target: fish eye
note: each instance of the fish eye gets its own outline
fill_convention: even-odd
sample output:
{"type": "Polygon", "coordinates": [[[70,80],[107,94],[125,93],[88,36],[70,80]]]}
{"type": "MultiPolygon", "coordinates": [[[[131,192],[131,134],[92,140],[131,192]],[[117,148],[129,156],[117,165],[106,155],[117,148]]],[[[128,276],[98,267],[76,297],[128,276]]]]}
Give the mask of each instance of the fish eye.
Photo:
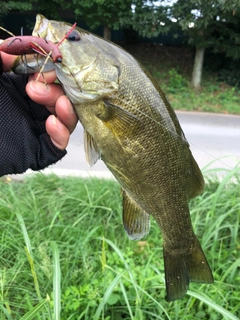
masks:
{"type": "Polygon", "coordinates": [[[73,30],[67,37],[68,40],[71,41],[80,41],[80,39],[81,39],[79,34],[77,30],[73,30]]]}

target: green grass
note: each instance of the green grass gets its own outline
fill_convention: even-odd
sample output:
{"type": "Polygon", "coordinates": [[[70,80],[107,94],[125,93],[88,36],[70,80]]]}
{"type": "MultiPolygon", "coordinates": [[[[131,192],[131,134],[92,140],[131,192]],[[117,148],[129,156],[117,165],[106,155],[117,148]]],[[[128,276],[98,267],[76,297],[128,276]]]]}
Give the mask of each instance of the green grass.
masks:
{"type": "Polygon", "coordinates": [[[174,109],[178,110],[197,111],[231,114],[240,114],[240,89],[227,85],[224,83],[217,80],[216,73],[208,71],[204,68],[203,70],[202,87],[199,91],[194,90],[190,85],[193,64],[194,54],[191,48],[183,47],[169,47],[153,45],[149,46],[143,46],[127,46],[126,49],[138,59],[154,77],[156,79],[167,96],[174,109]]]}
{"type": "Polygon", "coordinates": [[[16,182],[5,179],[0,180],[0,211],[1,223],[0,234],[1,238],[0,255],[0,319],[60,319],[65,320],[92,319],[116,320],[125,319],[137,320],[160,319],[209,319],[213,320],[232,319],[236,320],[240,318],[240,294],[239,290],[240,276],[240,198],[239,169],[227,172],[221,182],[214,178],[208,178],[205,192],[190,203],[192,220],[194,227],[214,273],[215,283],[210,285],[191,284],[189,292],[182,300],[170,303],[165,301],[164,269],[162,254],[162,241],[159,229],[152,219],[150,235],[141,241],[130,241],[123,230],[121,219],[121,195],[119,185],[113,181],[71,178],[60,178],[56,176],[46,176],[39,174],[22,182],[16,182]]]}

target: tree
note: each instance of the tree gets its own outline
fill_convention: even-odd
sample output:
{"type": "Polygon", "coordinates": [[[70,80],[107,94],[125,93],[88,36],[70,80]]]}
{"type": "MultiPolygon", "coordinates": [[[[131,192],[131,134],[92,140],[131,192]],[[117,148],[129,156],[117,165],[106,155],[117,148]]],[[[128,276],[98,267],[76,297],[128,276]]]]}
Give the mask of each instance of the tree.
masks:
{"type": "Polygon", "coordinates": [[[17,12],[22,12],[20,13],[27,12],[35,12],[40,13],[47,16],[47,17],[53,19],[57,18],[56,19],[61,17],[59,8],[61,7],[65,10],[65,2],[62,0],[54,0],[50,1],[48,0],[44,0],[40,1],[36,0],[20,1],[22,0],[8,1],[4,1],[0,0],[0,6],[1,8],[0,17],[9,13],[12,11],[17,12]]]}
{"type": "Polygon", "coordinates": [[[171,11],[172,15],[176,22],[188,36],[189,43],[196,47],[195,57],[191,83],[194,88],[200,88],[204,56],[205,49],[210,47],[215,52],[225,52],[227,56],[235,59],[240,57],[240,42],[239,29],[240,7],[240,0],[210,0],[206,1],[202,0],[178,0],[173,6],[171,11]]]}
{"type": "Polygon", "coordinates": [[[134,13],[130,24],[131,24],[134,30],[138,32],[141,36],[150,38],[158,36],[160,34],[167,34],[173,26],[171,19],[170,10],[169,11],[171,0],[163,0],[157,1],[151,0],[145,1],[147,0],[133,0],[133,9],[134,13]]]}
{"type": "Polygon", "coordinates": [[[73,4],[73,10],[76,17],[81,17],[90,28],[93,29],[99,26],[104,26],[104,38],[111,39],[111,29],[118,29],[128,24],[132,16],[131,6],[132,2],[131,0],[90,0],[72,0],[73,4]]]}
{"type": "Polygon", "coordinates": [[[3,16],[8,14],[9,12],[10,11],[16,9],[25,11],[26,10],[31,10],[32,6],[31,7],[31,3],[27,2],[17,1],[5,1],[0,0],[0,9],[1,7],[0,14],[0,21],[3,17],[3,16]]]}
{"type": "Polygon", "coordinates": [[[75,19],[80,18],[92,29],[94,29],[99,26],[104,26],[104,38],[111,39],[111,29],[119,29],[119,28],[127,25],[131,20],[132,16],[132,12],[131,8],[132,2],[131,0],[90,0],[51,0],[53,1],[45,0],[40,1],[34,0],[22,1],[18,0],[6,2],[6,3],[0,0],[0,4],[3,12],[3,8],[7,7],[6,12],[9,10],[25,11],[29,11],[41,13],[50,19],[61,19],[63,13],[67,10],[71,17],[75,19]]]}
{"type": "Polygon", "coordinates": [[[215,53],[223,52],[229,57],[236,59],[240,58],[240,34],[239,30],[240,8],[240,0],[179,0],[174,2],[170,0],[162,0],[158,1],[148,0],[134,0],[135,11],[132,24],[134,29],[143,36],[148,37],[153,37],[162,34],[170,33],[177,38],[180,29],[190,44],[196,48],[191,84],[195,88],[200,88],[205,49],[210,47],[215,53]]]}
{"type": "Polygon", "coordinates": [[[4,1],[0,1],[0,5],[1,9],[0,14],[0,20],[2,20],[2,17],[8,13],[9,11],[9,4],[4,1]]]}

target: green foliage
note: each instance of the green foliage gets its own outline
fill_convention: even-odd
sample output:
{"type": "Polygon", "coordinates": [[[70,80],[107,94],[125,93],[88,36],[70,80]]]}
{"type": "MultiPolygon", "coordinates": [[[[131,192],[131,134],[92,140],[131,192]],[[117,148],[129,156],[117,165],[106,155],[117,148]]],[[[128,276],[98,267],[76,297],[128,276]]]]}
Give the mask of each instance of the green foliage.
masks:
{"type": "Polygon", "coordinates": [[[53,19],[59,19],[61,18],[61,14],[59,12],[59,8],[60,6],[63,10],[69,8],[69,2],[66,2],[62,0],[54,0],[50,1],[46,0],[37,1],[37,0],[22,1],[18,0],[12,1],[0,1],[1,12],[0,15],[9,13],[12,10],[16,11],[21,12],[21,13],[25,11],[30,12],[35,12],[40,13],[47,16],[48,18],[53,19]]]}
{"type": "MultiPolygon", "coordinates": [[[[37,175],[22,182],[1,179],[0,184],[1,245],[0,250],[0,319],[18,319],[30,314],[37,320],[52,319],[54,305],[60,302],[51,298],[50,304],[47,294],[51,297],[57,294],[53,292],[53,273],[58,274],[61,267],[61,319],[71,320],[90,319],[118,320],[123,319],[139,320],[158,319],[208,319],[215,320],[228,319],[237,320],[240,315],[240,300],[238,286],[240,278],[239,240],[240,206],[239,168],[225,173],[221,181],[215,178],[221,171],[210,171],[206,168],[205,173],[208,177],[205,192],[190,203],[193,225],[214,271],[215,283],[211,285],[192,284],[187,296],[182,300],[170,303],[165,301],[164,269],[162,255],[162,242],[158,226],[153,220],[149,237],[141,241],[130,241],[125,234],[121,221],[121,202],[119,186],[113,181],[96,180],[37,175]],[[39,285],[40,295],[48,298],[39,301],[35,277],[39,285]],[[25,246],[29,246],[31,254],[26,255],[25,246]],[[39,313],[35,313],[38,307],[41,308],[39,313]]],[[[59,288],[60,278],[54,277],[55,286],[59,288]]]]}
{"type": "Polygon", "coordinates": [[[0,22],[4,16],[7,15],[7,14],[11,8],[10,7],[9,3],[5,1],[0,0],[0,9],[1,7],[0,16],[0,22]]]}
{"type": "Polygon", "coordinates": [[[232,62],[232,68],[225,69],[225,68],[219,71],[218,76],[218,80],[226,83],[232,86],[234,86],[238,88],[240,88],[240,69],[238,68],[238,64],[235,63],[234,65],[232,62]]]}
{"type": "MultiPolygon", "coordinates": [[[[170,33],[177,37],[182,33],[185,40],[194,47],[201,48],[209,48],[216,53],[225,53],[226,57],[230,57],[236,60],[240,58],[240,48],[239,44],[240,40],[239,31],[240,7],[240,2],[236,0],[227,0],[229,1],[215,0],[205,1],[191,0],[187,1],[183,0],[179,0],[172,3],[172,1],[153,1],[137,0],[134,2],[136,7],[133,19],[133,28],[142,35],[148,37],[153,37],[162,34],[170,33]]],[[[199,75],[198,82],[192,81],[193,84],[196,83],[196,87],[199,87],[201,80],[199,75]]],[[[192,77],[196,80],[196,75],[193,71],[192,77]]]]}
{"type": "Polygon", "coordinates": [[[223,82],[223,79],[218,78],[216,70],[212,71],[207,71],[203,73],[202,87],[201,90],[195,91],[189,84],[190,80],[191,68],[193,57],[191,48],[177,47],[179,48],[154,45],[156,46],[139,45],[140,46],[129,46],[125,48],[132,53],[146,68],[154,77],[160,85],[174,109],[192,111],[201,111],[221,113],[225,113],[240,114],[240,89],[236,86],[232,87],[223,82]]]}
{"type": "Polygon", "coordinates": [[[214,86],[209,80],[203,83],[203,87],[201,90],[197,91],[188,86],[187,86],[177,90],[168,85],[164,88],[169,100],[174,108],[175,110],[195,111],[206,112],[240,114],[240,93],[234,88],[219,84],[214,86]]]}
{"type": "MultiPolygon", "coordinates": [[[[118,0],[114,1],[106,0],[81,1],[77,0],[66,1],[62,0],[51,0],[53,1],[43,0],[39,1],[35,0],[30,0],[27,2],[23,2],[16,0],[14,1],[10,1],[8,5],[8,10],[33,11],[44,15],[50,19],[62,19],[65,11],[67,10],[71,18],[77,19],[81,18],[91,29],[95,29],[99,26],[104,26],[115,29],[128,25],[131,20],[132,15],[131,6],[132,3],[131,0],[118,0]]],[[[3,8],[6,6],[4,1],[3,8]]]]}
{"type": "Polygon", "coordinates": [[[1,10],[1,14],[4,13],[6,14],[7,13],[11,10],[28,11],[32,10],[33,8],[33,4],[36,3],[36,0],[22,1],[16,0],[14,1],[0,1],[1,10]]]}
{"type": "Polygon", "coordinates": [[[236,59],[240,57],[240,50],[237,45],[239,42],[239,28],[240,6],[240,2],[236,0],[223,1],[221,0],[201,1],[191,0],[187,1],[183,0],[178,0],[173,6],[171,11],[173,16],[177,21],[177,22],[182,29],[188,36],[189,42],[196,46],[205,48],[210,47],[216,52],[226,52],[227,56],[230,56],[236,59]]]}
{"type": "Polygon", "coordinates": [[[182,91],[186,89],[187,85],[187,81],[182,75],[177,72],[175,68],[174,68],[168,71],[169,78],[169,86],[168,91],[172,93],[174,93],[182,91]]]}
{"type": "Polygon", "coordinates": [[[124,26],[128,24],[129,20],[132,15],[131,8],[132,0],[117,0],[113,1],[109,0],[99,0],[85,1],[73,0],[71,8],[73,10],[75,17],[81,17],[91,29],[93,29],[99,26],[106,26],[110,28],[117,29],[124,26]]]}
{"type": "Polygon", "coordinates": [[[173,26],[171,19],[171,13],[167,4],[167,2],[172,2],[163,0],[156,2],[157,1],[133,0],[134,13],[132,19],[131,24],[134,30],[144,37],[152,38],[157,36],[160,34],[167,34],[173,26]]]}

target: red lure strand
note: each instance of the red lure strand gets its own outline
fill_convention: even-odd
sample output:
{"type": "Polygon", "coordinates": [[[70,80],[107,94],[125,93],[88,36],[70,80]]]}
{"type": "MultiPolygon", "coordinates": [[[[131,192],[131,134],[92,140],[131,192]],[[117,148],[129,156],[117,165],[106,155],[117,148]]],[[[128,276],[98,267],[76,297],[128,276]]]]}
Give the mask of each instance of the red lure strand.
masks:
{"type": "Polygon", "coordinates": [[[66,34],[63,38],[57,45],[58,48],[62,43],[69,35],[75,28],[77,24],[76,21],[71,28],[66,34]]]}

